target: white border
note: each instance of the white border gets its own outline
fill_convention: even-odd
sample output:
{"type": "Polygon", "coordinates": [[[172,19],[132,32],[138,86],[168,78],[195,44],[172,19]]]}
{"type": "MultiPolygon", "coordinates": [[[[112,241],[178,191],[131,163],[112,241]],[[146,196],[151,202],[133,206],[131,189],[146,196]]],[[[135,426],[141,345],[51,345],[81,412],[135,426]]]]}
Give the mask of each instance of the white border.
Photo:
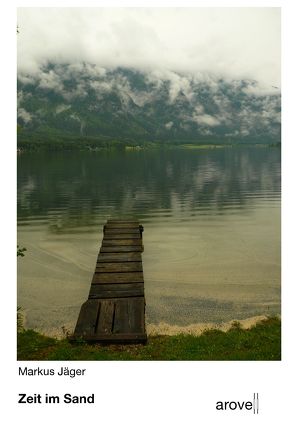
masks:
{"type": "Polygon", "coordinates": [[[226,441],[271,440],[291,440],[292,428],[291,424],[293,384],[293,273],[293,176],[294,165],[291,132],[293,125],[293,68],[292,64],[293,20],[293,9],[288,1],[251,1],[243,2],[177,1],[161,2],[152,0],[148,2],[138,1],[86,1],[30,2],[18,1],[1,8],[1,45],[2,61],[1,66],[2,104],[1,108],[2,138],[3,134],[1,170],[1,199],[5,217],[1,217],[2,248],[1,261],[2,347],[1,380],[3,384],[1,401],[4,406],[5,418],[1,432],[6,430],[6,439],[17,437],[29,442],[60,440],[78,441],[93,438],[104,441],[159,441],[222,440],[226,441]],[[87,367],[89,373],[85,379],[70,381],[53,378],[19,378],[17,374],[15,323],[16,263],[15,255],[16,237],[16,118],[16,96],[15,92],[16,76],[16,6],[155,6],[266,6],[282,7],[283,50],[282,85],[283,120],[283,159],[282,163],[283,183],[282,217],[283,225],[282,271],[283,329],[283,362],[148,362],[114,363],[104,362],[28,363],[29,367],[87,367]],[[78,394],[96,392],[95,406],[44,406],[33,405],[20,407],[17,403],[17,395],[20,391],[59,394],[68,391],[78,394]],[[215,401],[220,400],[243,400],[251,397],[254,392],[259,392],[261,410],[258,416],[236,412],[224,414],[215,412],[215,401]]]}

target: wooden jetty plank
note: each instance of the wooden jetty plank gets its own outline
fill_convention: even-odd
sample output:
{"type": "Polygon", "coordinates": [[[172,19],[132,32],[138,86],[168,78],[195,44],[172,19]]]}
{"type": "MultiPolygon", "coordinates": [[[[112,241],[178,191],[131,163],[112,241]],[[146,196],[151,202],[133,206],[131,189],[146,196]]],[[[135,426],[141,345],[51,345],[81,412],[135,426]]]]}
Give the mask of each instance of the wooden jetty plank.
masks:
{"type": "Polygon", "coordinates": [[[104,273],[94,273],[92,281],[92,284],[107,284],[128,283],[143,283],[144,281],[143,276],[143,272],[123,272],[113,273],[108,272],[104,273]]]}
{"type": "Polygon", "coordinates": [[[136,239],[140,240],[141,238],[140,233],[111,233],[108,231],[104,233],[104,239],[110,240],[111,239],[136,239]]]}
{"type": "Polygon", "coordinates": [[[141,298],[136,299],[136,302],[133,302],[134,298],[129,298],[128,301],[128,310],[129,316],[130,330],[135,332],[135,331],[139,330],[143,333],[145,330],[145,298],[141,297],[141,298]]]}
{"type": "Polygon", "coordinates": [[[120,253],[110,253],[104,252],[106,253],[99,253],[97,260],[97,263],[108,262],[116,263],[117,262],[141,262],[142,260],[141,253],[136,252],[120,253]]]}
{"type": "Polygon", "coordinates": [[[123,228],[112,226],[114,227],[105,227],[104,232],[104,234],[140,234],[140,229],[138,228],[123,228]]]}
{"type": "Polygon", "coordinates": [[[95,332],[97,320],[99,316],[100,302],[99,304],[98,300],[92,299],[94,300],[89,300],[84,303],[81,308],[75,329],[74,334],[85,334],[89,335],[95,332]]]}
{"type": "Polygon", "coordinates": [[[145,303],[144,298],[128,298],[126,299],[118,299],[116,302],[116,314],[114,319],[113,332],[116,333],[143,333],[145,329],[144,318],[144,313],[145,303]]]}
{"type": "MultiPolygon", "coordinates": [[[[116,316],[114,321],[113,332],[116,333],[128,333],[132,332],[130,326],[128,308],[128,298],[124,298],[126,299],[121,299],[117,300],[116,305],[116,316]]],[[[138,331],[136,332],[140,331],[142,330],[136,330],[138,331]]]]}
{"type": "Polygon", "coordinates": [[[114,238],[116,239],[103,239],[102,244],[102,246],[125,246],[125,245],[129,246],[134,245],[138,245],[142,246],[142,239],[120,239],[114,238]]]}
{"type": "Polygon", "coordinates": [[[137,245],[131,245],[129,246],[126,245],[122,246],[102,246],[100,249],[100,253],[116,253],[135,252],[142,252],[143,250],[143,246],[137,245]]]}
{"type": "Polygon", "coordinates": [[[124,272],[143,272],[143,269],[142,262],[122,262],[116,263],[110,262],[98,262],[96,265],[95,273],[102,273],[109,272],[113,273],[124,272]]]}
{"type": "Polygon", "coordinates": [[[91,290],[98,292],[115,291],[128,291],[126,290],[134,291],[138,289],[141,290],[145,287],[143,282],[133,282],[131,283],[124,283],[104,284],[92,284],[91,286],[91,290]]]}
{"type": "Polygon", "coordinates": [[[100,302],[101,305],[100,310],[99,321],[97,325],[96,334],[100,333],[104,334],[108,334],[112,333],[115,308],[115,304],[113,300],[104,300],[104,302],[100,302]]]}
{"type": "Polygon", "coordinates": [[[144,290],[143,283],[141,288],[140,288],[124,290],[101,290],[100,291],[99,286],[92,285],[90,291],[88,300],[89,299],[101,299],[122,298],[127,298],[140,297],[144,298],[144,290]]]}

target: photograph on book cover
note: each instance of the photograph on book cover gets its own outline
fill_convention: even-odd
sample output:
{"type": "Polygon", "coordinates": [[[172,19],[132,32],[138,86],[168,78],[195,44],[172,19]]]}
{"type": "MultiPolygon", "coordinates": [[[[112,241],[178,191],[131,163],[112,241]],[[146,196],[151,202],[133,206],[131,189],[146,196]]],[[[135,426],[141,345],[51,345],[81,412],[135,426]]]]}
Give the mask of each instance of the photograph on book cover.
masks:
{"type": "Polygon", "coordinates": [[[17,27],[17,331],[18,360],[193,360],[281,360],[281,87],[280,8],[106,8],[32,8],[18,8],[17,27]]]}

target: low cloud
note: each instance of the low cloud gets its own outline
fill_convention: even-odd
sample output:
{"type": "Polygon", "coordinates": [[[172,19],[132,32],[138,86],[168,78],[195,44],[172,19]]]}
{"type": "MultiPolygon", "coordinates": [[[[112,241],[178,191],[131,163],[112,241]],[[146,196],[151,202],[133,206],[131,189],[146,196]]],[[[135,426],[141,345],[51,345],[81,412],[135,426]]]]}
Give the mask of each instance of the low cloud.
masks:
{"type": "MultiPolygon", "coordinates": [[[[119,66],[148,71],[162,70],[204,75],[211,74],[232,79],[252,79],[268,87],[280,87],[280,8],[198,8],[18,8],[18,23],[20,32],[18,36],[18,69],[19,75],[29,74],[35,77],[47,63],[65,63],[78,66],[83,62],[96,66],[91,68],[98,75],[103,75],[103,68],[115,68],[119,66]]],[[[172,102],[180,92],[189,97],[189,85],[178,78],[171,78],[170,98],[172,102]]],[[[43,83],[43,87],[57,80],[48,74],[43,83]]]]}
{"type": "Polygon", "coordinates": [[[165,127],[168,131],[169,130],[173,127],[174,124],[171,120],[169,123],[168,121],[165,125],[165,127]]]}
{"type": "Polygon", "coordinates": [[[68,110],[71,108],[71,105],[70,105],[60,104],[62,105],[58,105],[56,108],[55,113],[58,114],[59,114],[68,110]]]}
{"type": "Polygon", "coordinates": [[[27,124],[31,122],[32,121],[32,117],[30,113],[26,110],[24,108],[18,107],[17,113],[19,118],[23,121],[24,124],[27,124]]]}
{"type": "Polygon", "coordinates": [[[206,126],[213,127],[220,125],[220,121],[215,117],[211,115],[207,114],[200,115],[194,114],[193,117],[193,121],[195,121],[198,125],[202,126],[206,126]]]}
{"type": "Polygon", "coordinates": [[[63,88],[62,81],[62,79],[55,71],[51,70],[48,72],[41,72],[40,71],[39,82],[38,86],[43,89],[52,89],[56,91],[57,92],[61,92],[63,88]]]}
{"type": "Polygon", "coordinates": [[[278,87],[276,87],[269,85],[264,84],[252,83],[243,88],[243,92],[249,95],[261,96],[276,95],[280,94],[280,91],[278,87]]]}

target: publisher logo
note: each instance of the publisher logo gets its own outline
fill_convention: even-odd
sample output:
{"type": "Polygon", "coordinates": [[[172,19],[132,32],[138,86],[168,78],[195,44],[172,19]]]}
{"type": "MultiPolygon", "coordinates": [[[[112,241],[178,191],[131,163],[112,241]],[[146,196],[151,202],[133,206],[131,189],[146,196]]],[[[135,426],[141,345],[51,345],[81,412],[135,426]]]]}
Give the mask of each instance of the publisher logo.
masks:
{"type": "Polygon", "coordinates": [[[259,414],[259,393],[253,393],[253,400],[239,401],[231,400],[233,401],[217,401],[216,404],[216,410],[219,411],[249,411],[254,413],[255,414],[259,414]]]}

